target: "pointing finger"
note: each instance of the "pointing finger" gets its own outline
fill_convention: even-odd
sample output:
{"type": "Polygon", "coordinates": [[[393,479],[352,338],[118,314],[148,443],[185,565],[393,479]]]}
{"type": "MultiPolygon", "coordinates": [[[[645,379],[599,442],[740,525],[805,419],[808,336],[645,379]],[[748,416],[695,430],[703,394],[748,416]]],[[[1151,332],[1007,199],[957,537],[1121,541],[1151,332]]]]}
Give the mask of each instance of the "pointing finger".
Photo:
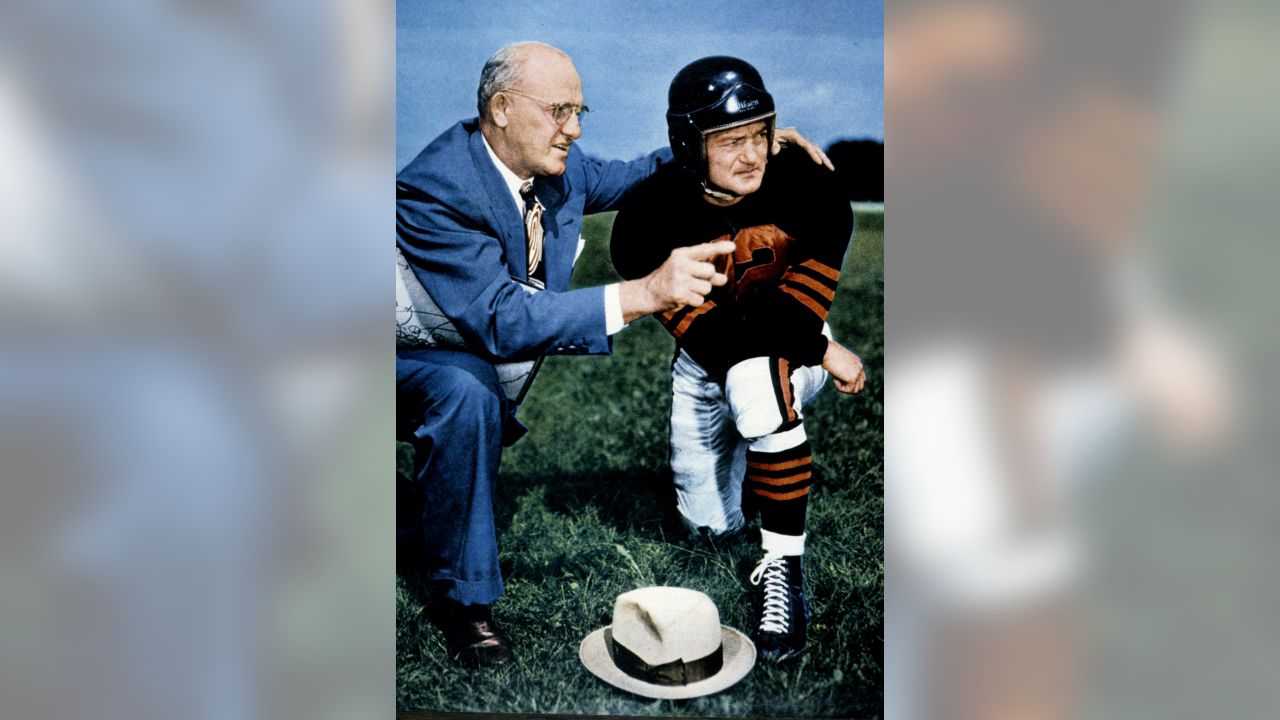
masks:
{"type": "Polygon", "coordinates": [[[709,260],[733,252],[735,245],[732,241],[726,240],[717,241],[694,246],[687,248],[687,253],[690,258],[697,260],[709,260]]]}

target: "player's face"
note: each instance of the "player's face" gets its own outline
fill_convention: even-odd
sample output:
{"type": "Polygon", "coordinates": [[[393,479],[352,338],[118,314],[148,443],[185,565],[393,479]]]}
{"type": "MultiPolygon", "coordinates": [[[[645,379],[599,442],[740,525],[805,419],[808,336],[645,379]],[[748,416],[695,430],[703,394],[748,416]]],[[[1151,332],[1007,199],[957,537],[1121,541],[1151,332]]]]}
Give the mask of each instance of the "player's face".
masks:
{"type": "Polygon", "coordinates": [[[741,196],[750,194],[758,190],[761,184],[768,159],[769,128],[767,119],[709,135],[706,141],[709,183],[741,196]]]}
{"type": "Polygon", "coordinates": [[[571,113],[562,124],[554,119],[551,106],[566,104],[581,106],[583,102],[581,83],[573,63],[565,56],[547,51],[537,50],[527,59],[523,75],[517,87],[510,88],[523,94],[508,93],[507,135],[516,154],[516,167],[510,168],[521,177],[536,175],[560,175],[566,170],[566,161],[571,143],[581,136],[582,129],[578,117],[571,113]]]}

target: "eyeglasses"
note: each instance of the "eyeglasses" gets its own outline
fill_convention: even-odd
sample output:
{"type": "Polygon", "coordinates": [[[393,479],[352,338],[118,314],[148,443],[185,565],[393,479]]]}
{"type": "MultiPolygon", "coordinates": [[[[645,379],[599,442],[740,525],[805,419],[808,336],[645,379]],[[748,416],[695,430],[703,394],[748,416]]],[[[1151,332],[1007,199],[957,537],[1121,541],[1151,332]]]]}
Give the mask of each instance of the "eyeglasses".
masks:
{"type": "Polygon", "coordinates": [[[589,111],[588,107],[584,105],[577,105],[570,103],[556,103],[521,92],[509,89],[499,91],[522,96],[545,104],[544,110],[550,113],[554,121],[560,125],[566,123],[571,115],[576,115],[580,123],[589,111]]]}

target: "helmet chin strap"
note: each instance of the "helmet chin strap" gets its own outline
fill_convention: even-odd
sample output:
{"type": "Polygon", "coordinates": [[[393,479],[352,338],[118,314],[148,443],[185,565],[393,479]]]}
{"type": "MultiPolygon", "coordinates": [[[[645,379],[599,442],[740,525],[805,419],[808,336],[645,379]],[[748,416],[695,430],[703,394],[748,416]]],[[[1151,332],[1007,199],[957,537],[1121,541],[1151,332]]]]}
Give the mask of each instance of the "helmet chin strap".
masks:
{"type": "Polygon", "coordinates": [[[707,181],[702,182],[702,188],[705,194],[711,197],[721,200],[732,200],[744,197],[725,188],[718,188],[707,181]]]}

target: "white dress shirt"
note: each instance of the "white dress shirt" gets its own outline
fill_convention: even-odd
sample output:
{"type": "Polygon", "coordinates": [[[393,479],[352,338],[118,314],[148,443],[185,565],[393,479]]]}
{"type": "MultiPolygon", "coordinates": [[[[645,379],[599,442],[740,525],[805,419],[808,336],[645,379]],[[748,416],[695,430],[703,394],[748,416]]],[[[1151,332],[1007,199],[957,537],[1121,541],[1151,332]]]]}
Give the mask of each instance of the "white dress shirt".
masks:
{"type": "MultiPolygon", "coordinates": [[[[604,307],[606,323],[606,334],[614,335],[625,327],[620,301],[620,291],[617,282],[604,287],[604,307]]],[[[482,142],[491,160],[506,184],[521,217],[524,217],[524,201],[519,191],[525,181],[520,178],[501,161],[482,134],[482,142]]],[[[580,236],[574,258],[575,263],[585,244],[585,239],[580,236]]]]}

